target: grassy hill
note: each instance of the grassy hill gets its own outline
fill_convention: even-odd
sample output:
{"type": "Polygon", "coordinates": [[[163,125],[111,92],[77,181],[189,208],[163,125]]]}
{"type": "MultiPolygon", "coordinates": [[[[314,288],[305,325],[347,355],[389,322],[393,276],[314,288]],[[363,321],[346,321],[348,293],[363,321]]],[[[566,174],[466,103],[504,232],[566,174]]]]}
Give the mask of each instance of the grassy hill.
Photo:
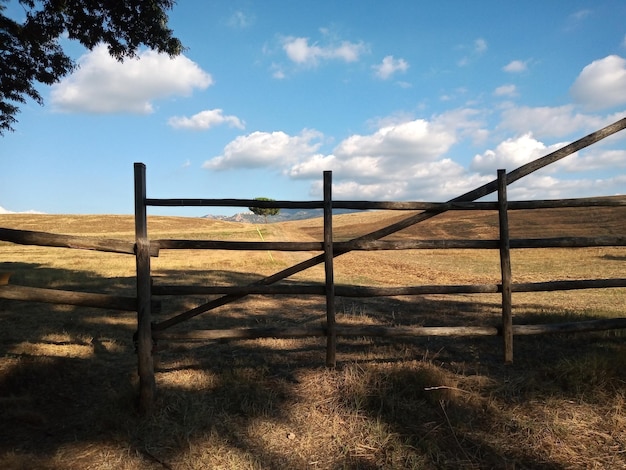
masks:
{"type": "MultiPolygon", "coordinates": [[[[158,403],[153,417],[138,417],[134,405],[137,382],[133,338],[136,324],[135,313],[0,299],[0,468],[15,469],[226,469],[305,468],[317,469],[432,468],[618,468],[626,466],[626,390],[624,334],[620,331],[514,337],[514,364],[503,365],[500,337],[339,338],[337,369],[324,368],[325,338],[269,339],[227,342],[169,342],[156,344],[158,403]]],[[[335,258],[335,280],[340,284],[401,286],[431,284],[499,283],[499,256],[495,250],[411,250],[384,252],[354,252],[335,258]]],[[[0,272],[12,272],[12,284],[134,296],[134,256],[0,243],[0,272]]],[[[348,325],[411,326],[498,325],[500,314],[499,294],[337,299],[338,322],[348,325]]],[[[190,285],[245,284],[309,258],[316,253],[164,250],[151,263],[155,283],[190,285]]],[[[325,320],[325,298],[300,296],[250,296],[182,323],[176,330],[318,325],[325,320]]],[[[513,250],[513,282],[614,277],[623,277],[626,248],[513,250]]],[[[297,241],[321,240],[321,219],[263,224],[236,223],[199,218],[150,217],[148,227],[151,238],[256,240],[297,241]]],[[[545,323],[626,316],[626,289],[513,294],[515,323],[545,323]]],[[[626,208],[569,209],[510,212],[512,237],[524,238],[563,236],[621,235],[626,233],[626,208]]],[[[14,214],[0,216],[0,227],[133,240],[133,216],[81,216],[14,214]]],[[[491,212],[448,212],[396,234],[390,238],[497,238],[497,216],[491,212]]],[[[334,218],[335,238],[348,240],[408,216],[404,213],[384,211],[340,215],[334,218]]],[[[164,297],[157,322],[206,302],[211,296],[164,297]]],[[[287,279],[291,283],[323,280],[322,265],[287,279]]]]}
{"type": "MultiPolygon", "coordinates": [[[[510,235],[521,238],[532,238],[558,236],[565,234],[572,236],[611,235],[626,233],[626,206],[581,209],[575,208],[509,211],[510,235]]],[[[36,214],[0,214],[0,227],[61,233],[112,237],[127,236],[134,234],[134,217],[129,215],[59,215],[36,214]]],[[[449,238],[497,238],[498,228],[497,212],[490,211],[448,211],[429,220],[404,230],[400,236],[424,239],[449,238]]],[[[270,217],[269,224],[236,222],[204,218],[149,216],[149,233],[162,237],[174,228],[182,234],[213,233],[245,230],[249,225],[262,226],[277,226],[295,234],[304,233],[321,239],[321,217],[289,221],[274,222],[270,217]]],[[[337,232],[336,238],[352,238],[398,221],[415,213],[411,211],[369,211],[335,215],[333,225],[337,232]]]]}

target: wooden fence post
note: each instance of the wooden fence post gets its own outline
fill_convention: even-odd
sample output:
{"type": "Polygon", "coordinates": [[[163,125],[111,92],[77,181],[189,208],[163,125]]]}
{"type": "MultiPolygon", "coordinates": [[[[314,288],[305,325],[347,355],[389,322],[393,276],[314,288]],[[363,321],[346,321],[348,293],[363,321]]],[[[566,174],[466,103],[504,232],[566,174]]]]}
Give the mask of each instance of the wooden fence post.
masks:
{"type": "Polygon", "coordinates": [[[335,305],[334,278],[333,257],[334,259],[333,246],[332,209],[332,171],[324,171],[323,176],[324,216],[324,244],[326,296],[327,338],[326,367],[336,367],[336,328],[335,305]]]}
{"type": "Polygon", "coordinates": [[[154,366],[152,352],[153,347],[151,317],[151,286],[150,263],[150,244],[147,232],[146,189],[146,166],[142,163],[134,163],[135,196],[135,225],[136,247],[137,293],[137,344],[139,387],[139,407],[141,414],[150,414],[154,403],[155,385],[154,366]]]}
{"type": "Polygon", "coordinates": [[[504,359],[505,363],[512,363],[513,359],[513,337],[512,314],[512,292],[511,287],[512,279],[511,270],[510,243],[508,219],[507,184],[506,170],[497,170],[498,192],[499,218],[500,246],[500,256],[502,287],[502,331],[504,351],[504,359]]]}

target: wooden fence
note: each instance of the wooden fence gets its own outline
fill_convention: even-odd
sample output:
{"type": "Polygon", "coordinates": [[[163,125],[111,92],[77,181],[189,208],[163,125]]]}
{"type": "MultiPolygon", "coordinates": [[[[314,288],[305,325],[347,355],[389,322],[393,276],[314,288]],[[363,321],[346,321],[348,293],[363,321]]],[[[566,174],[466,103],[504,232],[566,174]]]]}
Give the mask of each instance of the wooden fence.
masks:
{"type": "MultiPolygon", "coordinates": [[[[626,206],[626,197],[606,197],[541,201],[508,202],[506,196],[506,175],[504,170],[498,170],[498,202],[414,203],[384,203],[386,209],[419,209],[440,213],[446,210],[497,210],[499,215],[500,238],[492,240],[417,240],[383,241],[367,236],[344,242],[332,242],[332,206],[367,209],[379,206],[377,202],[333,202],[330,197],[332,172],[324,172],[324,201],[313,202],[271,201],[264,202],[251,199],[205,200],[206,205],[218,205],[223,204],[244,206],[324,208],[324,240],[319,242],[241,242],[206,240],[152,240],[161,249],[186,249],[302,251],[320,251],[324,253],[246,286],[225,286],[151,285],[151,296],[179,295],[224,295],[219,298],[157,323],[150,323],[152,340],[202,340],[324,336],[328,337],[327,354],[327,365],[335,366],[335,336],[396,336],[503,335],[505,361],[512,362],[512,335],[575,331],[586,331],[626,327],[626,319],[617,319],[546,325],[512,325],[511,310],[511,292],[529,292],[602,288],[626,287],[626,278],[577,280],[528,283],[511,283],[510,249],[526,248],[626,246],[626,236],[598,237],[569,237],[534,239],[510,239],[508,227],[508,210],[577,207],[626,206]],[[502,282],[498,284],[444,285],[427,285],[396,287],[334,286],[332,258],[351,251],[404,250],[409,249],[498,249],[500,253],[502,282]],[[435,294],[465,294],[471,293],[502,293],[502,327],[422,327],[338,326],[335,319],[334,297],[378,297],[435,294]],[[327,322],[325,326],[301,328],[285,327],[265,327],[241,329],[199,330],[169,333],[166,330],[196,316],[252,294],[271,295],[317,295],[326,297],[327,322]],[[325,264],[325,285],[274,285],[274,283],[321,262],[325,264]]],[[[146,199],[146,205],[174,205],[174,200],[146,199]]],[[[141,163],[135,166],[137,173],[144,174],[145,168],[141,163]]],[[[184,205],[190,200],[176,200],[175,204],[184,205]]],[[[149,266],[143,265],[138,269],[149,273],[149,266]]]]}
{"type": "Polygon", "coordinates": [[[414,202],[336,201],[332,200],[332,172],[324,172],[323,201],[265,201],[242,199],[155,199],[146,197],[146,167],[141,163],[135,163],[135,242],[97,239],[0,228],[0,240],[23,244],[87,249],[135,255],[137,271],[137,296],[132,298],[8,285],[8,276],[0,276],[0,298],[76,305],[137,311],[137,342],[140,408],[146,413],[152,408],[155,390],[154,367],[152,353],[154,340],[225,339],[326,336],[326,364],[334,367],[337,336],[415,336],[502,335],[505,362],[513,361],[513,335],[626,328],[626,318],[545,325],[512,325],[511,292],[528,292],[596,288],[626,287],[626,279],[595,279],[515,284],[511,282],[510,249],[522,248],[626,246],[626,237],[612,237],[532,239],[510,239],[508,231],[508,210],[571,207],[626,206],[624,197],[515,202],[508,202],[506,189],[509,184],[626,128],[626,117],[608,126],[509,173],[499,169],[497,179],[444,203],[414,202]],[[334,286],[333,258],[356,250],[437,249],[441,248],[499,249],[502,280],[500,284],[486,284],[446,286],[428,285],[400,287],[372,287],[334,286]],[[236,242],[205,240],[150,240],[148,236],[147,206],[203,206],[323,209],[323,240],[318,242],[236,242]],[[479,327],[347,326],[336,323],[334,297],[365,297],[455,293],[502,293],[502,323],[500,327],[479,327]],[[320,251],[320,254],[246,286],[180,286],[152,285],[150,258],[158,255],[161,249],[275,250],[280,251],[320,251]],[[167,332],[169,328],[201,314],[252,294],[286,294],[323,295],[326,299],[326,324],[317,328],[256,328],[183,332],[167,332]],[[497,240],[419,240],[385,241],[380,239],[450,210],[498,210],[500,234],[497,240]],[[332,209],[382,209],[420,211],[388,226],[349,241],[333,242],[332,209]],[[151,320],[160,303],[153,300],[156,295],[222,294],[220,297],[156,323],[151,320]],[[321,263],[325,265],[325,284],[299,286],[273,285],[279,281],[321,263]],[[495,191],[498,195],[498,202],[473,202],[495,191]]]}

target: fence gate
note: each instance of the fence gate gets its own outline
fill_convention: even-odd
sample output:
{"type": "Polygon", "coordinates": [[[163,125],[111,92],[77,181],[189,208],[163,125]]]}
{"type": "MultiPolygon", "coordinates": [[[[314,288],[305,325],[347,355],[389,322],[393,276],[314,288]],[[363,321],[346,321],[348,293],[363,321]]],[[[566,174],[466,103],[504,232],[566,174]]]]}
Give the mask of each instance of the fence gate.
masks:
{"type": "Polygon", "coordinates": [[[509,173],[499,169],[497,179],[444,203],[345,201],[332,201],[332,172],[324,172],[323,201],[266,201],[243,199],[156,199],[146,197],[146,166],[142,163],[134,163],[138,330],[136,335],[141,409],[148,413],[153,404],[155,390],[154,367],[152,356],[153,341],[159,339],[198,339],[327,336],[326,364],[331,367],[335,365],[336,336],[358,336],[477,335],[503,335],[504,361],[511,363],[513,334],[533,334],[558,331],[584,331],[601,329],[626,328],[626,318],[555,325],[512,325],[511,292],[608,287],[626,287],[626,279],[588,280],[517,284],[511,283],[510,248],[604,246],[626,246],[626,238],[510,240],[508,232],[508,210],[609,205],[626,205],[625,198],[590,198],[582,200],[507,202],[507,185],[626,128],[626,117],[615,123],[520,167],[509,173]],[[345,286],[334,286],[333,258],[354,250],[417,249],[423,248],[477,248],[500,249],[502,284],[458,286],[421,286],[385,288],[345,286]],[[234,242],[203,240],[149,240],[147,226],[147,206],[214,206],[323,209],[324,230],[322,242],[234,242]],[[416,295],[433,293],[502,293],[502,327],[382,327],[374,326],[346,327],[335,323],[334,296],[370,297],[375,296],[416,295]],[[244,287],[170,286],[152,286],[149,257],[161,249],[202,249],[318,251],[322,253],[244,287]],[[326,299],[326,324],[318,328],[257,328],[168,333],[167,329],[196,316],[251,294],[286,294],[324,295],[326,299]],[[381,241],[385,237],[450,210],[487,210],[499,211],[500,237],[496,240],[443,240],[381,241]],[[339,209],[364,209],[422,210],[395,223],[345,242],[333,242],[332,210],[339,209]],[[157,323],[152,323],[151,302],[153,295],[193,294],[222,294],[222,296],[157,323]],[[325,266],[325,285],[295,286],[272,285],[279,281],[321,263],[325,266]],[[493,192],[498,192],[498,202],[473,202],[493,192]]]}

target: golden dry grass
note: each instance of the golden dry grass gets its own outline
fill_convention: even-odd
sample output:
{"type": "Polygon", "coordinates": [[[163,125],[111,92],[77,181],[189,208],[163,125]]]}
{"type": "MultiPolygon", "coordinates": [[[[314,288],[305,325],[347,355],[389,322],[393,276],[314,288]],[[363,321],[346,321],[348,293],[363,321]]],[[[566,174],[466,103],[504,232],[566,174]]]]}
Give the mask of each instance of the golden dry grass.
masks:
{"type": "MultiPolygon", "coordinates": [[[[158,404],[152,417],[142,418],[135,413],[136,365],[132,341],[135,323],[133,313],[0,300],[0,469],[271,469],[478,468],[620,468],[626,466],[626,346],[621,331],[515,338],[515,364],[503,365],[500,338],[419,338],[409,339],[339,338],[337,369],[324,368],[324,339],[267,339],[231,342],[158,344],[157,356],[158,404]]],[[[500,275],[497,253],[485,250],[418,250],[406,252],[349,253],[335,259],[336,281],[341,284],[386,285],[497,283],[500,275]]],[[[12,271],[12,284],[133,295],[135,264],[132,256],[0,243],[0,272],[12,271]]],[[[337,299],[338,320],[344,323],[384,325],[496,325],[500,315],[498,295],[432,295],[383,299],[337,299]]],[[[164,251],[151,263],[155,282],[186,284],[244,284],[309,258],[313,253],[164,251]]],[[[513,252],[513,282],[613,277],[623,277],[626,250],[621,247],[567,250],[521,250],[513,252]]],[[[316,325],[324,321],[324,298],[251,296],[191,320],[178,329],[286,325],[316,325]]],[[[517,323],[566,321],[626,316],[626,288],[513,295],[514,317],[517,323]]],[[[510,215],[513,237],[623,234],[626,226],[624,209],[598,209],[583,219],[569,211],[552,211],[540,218],[522,211],[510,215]]],[[[11,214],[0,217],[0,227],[132,239],[134,230],[131,216],[59,216],[11,214]]],[[[256,226],[201,219],[154,217],[148,221],[151,237],[238,240],[259,240],[256,226]]],[[[391,237],[450,238],[496,238],[498,221],[486,213],[443,215],[391,237]]],[[[338,216],[334,221],[338,239],[346,239],[368,232],[406,215],[384,212],[338,216]]],[[[320,219],[258,226],[266,240],[320,240],[320,219]]],[[[160,320],[208,300],[201,296],[164,299],[160,320]]],[[[291,281],[323,280],[322,266],[295,275],[291,281]]]]}

